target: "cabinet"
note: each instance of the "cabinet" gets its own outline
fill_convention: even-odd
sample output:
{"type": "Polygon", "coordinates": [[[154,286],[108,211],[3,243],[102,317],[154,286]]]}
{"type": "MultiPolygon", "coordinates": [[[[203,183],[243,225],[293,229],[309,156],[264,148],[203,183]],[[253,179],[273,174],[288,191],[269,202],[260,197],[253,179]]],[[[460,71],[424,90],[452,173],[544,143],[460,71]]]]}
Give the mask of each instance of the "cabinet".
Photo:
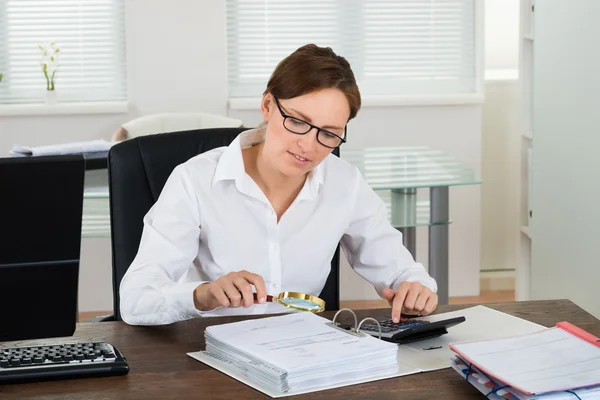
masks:
{"type": "Polygon", "coordinates": [[[531,208],[532,170],[532,161],[534,145],[533,112],[533,84],[535,5],[533,0],[521,0],[519,46],[520,50],[519,65],[520,89],[520,121],[519,125],[520,139],[520,179],[519,191],[520,195],[519,214],[520,231],[519,236],[519,262],[516,275],[516,300],[528,300],[530,296],[531,250],[532,237],[530,223],[534,212],[531,208]]]}

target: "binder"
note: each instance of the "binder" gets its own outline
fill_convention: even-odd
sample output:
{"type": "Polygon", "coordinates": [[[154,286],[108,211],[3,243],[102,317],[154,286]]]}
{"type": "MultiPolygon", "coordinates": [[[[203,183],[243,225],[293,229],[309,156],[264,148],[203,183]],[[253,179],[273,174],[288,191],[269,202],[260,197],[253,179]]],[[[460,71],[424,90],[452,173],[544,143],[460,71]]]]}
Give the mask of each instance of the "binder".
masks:
{"type": "Polygon", "coordinates": [[[559,400],[564,399],[600,399],[600,339],[568,322],[560,322],[554,327],[532,334],[493,340],[453,344],[449,347],[456,355],[451,366],[470,383],[491,399],[516,399],[520,400],[545,399],[559,400]]]}
{"type": "MultiPolygon", "coordinates": [[[[340,327],[338,323],[312,313],[295,313],[286,315],[208,327],[205,333],[206,351],[197,353],[193,357],[273,397],[304,393],[420,372],[418,368],[400,363],[397,356],[397,345],[379,339],[359,331],[358,325],[350,331],[340,327]]],[[[355,321],[357,316],[352,311],[355,321]]]]}

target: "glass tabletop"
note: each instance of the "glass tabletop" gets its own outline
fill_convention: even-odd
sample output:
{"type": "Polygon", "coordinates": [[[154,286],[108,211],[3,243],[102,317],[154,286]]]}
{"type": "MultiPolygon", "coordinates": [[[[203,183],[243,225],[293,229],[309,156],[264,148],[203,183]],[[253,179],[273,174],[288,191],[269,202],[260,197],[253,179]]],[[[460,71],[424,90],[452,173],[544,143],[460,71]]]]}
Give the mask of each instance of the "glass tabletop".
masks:
{"type": "Polygon", "coordinates": [[[481,184],[480,180],[473,169],[461,163],[457,160],[441,151],[425,147],[373,147],[361,149],[340,149],[340,157],[359,169],[369,185],[375,190],[437,187],[442,186],[456,186],[481,184]]]}
{"type": "Polygon", "coordinates": [[[452,223],[452,220],[431,224],[430,200],[426,199],[419,199],[415,197],[413,201],[407,201],[402,212],[395,215],[392,214],[392,194],[390,190],[377,190],[375,191],[382,199],[386,206],[388,219],[393,227],[398,229],[403,228],[439,225],[448,225],[452,223]]]}

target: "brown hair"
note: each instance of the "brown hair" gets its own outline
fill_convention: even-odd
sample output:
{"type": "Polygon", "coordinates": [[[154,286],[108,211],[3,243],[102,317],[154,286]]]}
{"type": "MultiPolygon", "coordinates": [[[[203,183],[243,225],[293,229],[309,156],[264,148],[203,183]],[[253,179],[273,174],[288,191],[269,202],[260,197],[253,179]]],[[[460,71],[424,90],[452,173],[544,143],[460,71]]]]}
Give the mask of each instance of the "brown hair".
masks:
{"type": "Polygon", "coordinates": [[[336,55],[330,47],[319,47],[314,44],[308,44],[299,48],[279,63],[270,77],[264,94],[269,93],[280,99],[289,99],[323,89],[336,88],[343,92],[350,106],[350,119],[355,117],[361,105],[361,96],[354,75],[346,58],[336,55]]]}

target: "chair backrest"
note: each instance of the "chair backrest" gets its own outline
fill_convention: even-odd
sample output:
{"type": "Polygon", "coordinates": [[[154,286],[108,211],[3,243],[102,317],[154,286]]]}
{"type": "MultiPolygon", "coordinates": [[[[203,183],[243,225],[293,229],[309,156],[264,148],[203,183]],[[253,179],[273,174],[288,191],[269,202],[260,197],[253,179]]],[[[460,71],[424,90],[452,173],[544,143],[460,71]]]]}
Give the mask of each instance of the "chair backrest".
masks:
{"type": "Polygon", "coordinates": [[[149,115],[140,117],[125,123],[121,126],[127,131],[127,138],[131,139],[137,137],[160,133],[176,132],[199,129],[204,129],[226,127],[241,127],[243,123],[241,120],[215,114],[196,112],[194,113],[162,113],[149,115]]]}
{"type": "MultiPolygon", "coordinates": [[[[137,254],[143,228],[143,218],[158,198],[166,181],[176,166],[203,152],[219,147],[228,146],[245,128],[214,128],[153,135],[127,140],[112,147],[108,157],[111,225],[113,268],[113,293],[115,320],[121,320],[119,308],[119,286],[124,275],[137,254]]],[[[320,297],[326,301],[327,309],[339,309],[339,245],[331,264],[331,271],[320,297]]],[[[334,153],[339,156],[337,148],[334,153]]]]}

